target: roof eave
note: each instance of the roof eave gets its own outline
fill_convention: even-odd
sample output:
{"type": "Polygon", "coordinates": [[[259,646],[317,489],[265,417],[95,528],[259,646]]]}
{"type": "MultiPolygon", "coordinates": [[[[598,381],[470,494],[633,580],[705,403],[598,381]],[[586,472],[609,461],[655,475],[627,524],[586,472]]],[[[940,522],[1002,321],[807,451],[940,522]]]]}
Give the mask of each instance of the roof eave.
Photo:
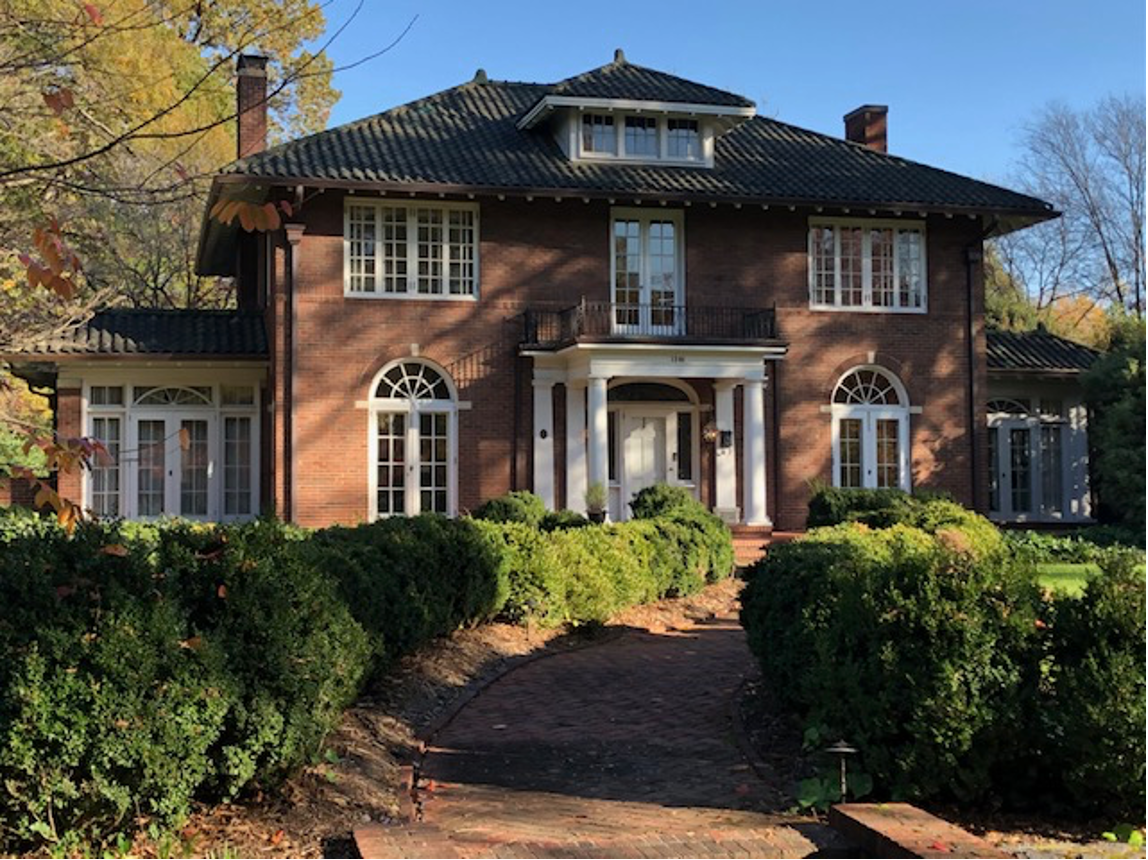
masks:
{"type": "Polygon", "coordinates": [[[550,95],[544,95],[515,125],[521,130],[530,129],[543,122],[552,111],[564,108],[585,108],[609,111],[629,111],[667,114],[671,113],[734,119],[740,121],[757,115],[754,106],[731,106],[684,102],[550,95]]]}
{"type": "Polygon", "coordinates": [[[909,201],[875,202],[871,200],[719,195],[637,192],[627,190],[560,187],[462,184],[446,183],[367,180],[282,175],[266,176],[233,173],[217,176],[220,185],[249,185],[253,187],[312,187],[439,195],[480,196],[512,195],[517,196],[634,200],[658,203],[663,201],[680,203],[778,207],[865,210],[942,215],[947,214],[998,219],[1002,223],[1026,219],[1030,224],[1058,217],[1062,214],[1052,209],[1018,207],[1014,208],[940,204],[909,201]]]}

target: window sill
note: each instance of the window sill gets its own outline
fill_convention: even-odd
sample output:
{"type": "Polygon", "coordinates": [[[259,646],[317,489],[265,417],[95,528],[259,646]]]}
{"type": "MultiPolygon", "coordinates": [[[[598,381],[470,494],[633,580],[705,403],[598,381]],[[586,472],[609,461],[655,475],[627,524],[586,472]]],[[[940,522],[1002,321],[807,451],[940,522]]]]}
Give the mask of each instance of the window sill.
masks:
{"type": "Polygon", "coordinates": [[[809,310],[817,312],[828,312],[862,314],[885,314],[908,315],[925,315],[928,311],[927,307],[915,308],[897,308],[862,306],[840,306],[809,303],[809,310]]]}
{"type": "Polygon", "coordinates": [[[480,299],[478,295],[403,293],[367,292],[344,290],[344,298],[351,299],[394,301],[408,301],[415,302],[419,301],[442,302],[476,302],[480,299]]]}

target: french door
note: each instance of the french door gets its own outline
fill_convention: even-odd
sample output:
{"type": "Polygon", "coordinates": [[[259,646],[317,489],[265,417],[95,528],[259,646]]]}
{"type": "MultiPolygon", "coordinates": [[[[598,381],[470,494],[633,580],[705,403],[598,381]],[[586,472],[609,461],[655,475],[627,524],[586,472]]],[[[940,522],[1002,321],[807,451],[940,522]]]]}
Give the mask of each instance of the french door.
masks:
{"type": "Polygon", "coordinates": [[[213,417],[200,414],[165,412],[161,414],[140,413],[132,416],[128,446],[136,461],[136,468],[127,472],[133,479],[129,487],[131,516],[142,518],[153,518],[165,515],[180,516],[195,519],[212,519],[218,516],[214,508],[212,487],[215,482],[217,454],[213,417]]]}
{"type": "Polygon", "coordinates": [[[990,493],[990,512],[1003,519],[1026,519],[1039,516],[1057,518],[1064,513],[1064,469],[1062,425],[1023,418],[995,419],[989,427],[990,493]]]}
{"type": "Polygon", "coordinates": [[[377,516],[412,515],[425,513],[454,514],[454,414],[446,411],[380,411],[375,414],[376,440],[376,512],[377,516]]]}
{"type": "Polygon", "coordinates": [[[849,488],[909,488],[908,449],[908,422],[904,409],[877,409],[870,407],[854,407],[841,410],[834,415],[834,445],[833,480],[834,486],[849,488]]]}
{"type": "Polygon", "coordinates": [[[652,336],[684,333],[683,262],[682,221],[679,213],[651,213],[638,210],[618,210],[613,220],[612,287],[612,324],[614,332],[652,336]]]}

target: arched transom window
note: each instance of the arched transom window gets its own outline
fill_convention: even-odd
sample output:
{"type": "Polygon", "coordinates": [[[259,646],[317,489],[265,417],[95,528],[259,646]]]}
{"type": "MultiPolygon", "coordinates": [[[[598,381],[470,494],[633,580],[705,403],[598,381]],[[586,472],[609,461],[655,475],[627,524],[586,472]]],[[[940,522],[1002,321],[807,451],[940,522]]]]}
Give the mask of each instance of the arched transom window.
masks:
{"type": "Polygon", "coordinates": [[[881,369],[875,368],[856,369],[841,379],[835,390],[833,398],[834,404],[897,406],[903,405],[898,385],[891,376],[881,369]]]}
{"type": "Polygon", "coordinates": [[[904,387],[896,377],[884,368],[871,366],[855,368],[843,375],[834,389],[831,401],[833,452],[833,484],[840,487],[855,488],[898,488],[908,490],[910,486],[908,400],[904,387]]]}
{"type": "Polygon", "coordinates": [[[384,371],[375,389],[375,397],[387,399],[434,400],[453,400],[451,388],[443,374],[432,366],[420,361],[405,361],[394,365],[384,371]]]}
{"type": "Polygon", "coordinates": [[[453,516],[457,509],[457,403],[454,386],[445,371],[421,359],[406,359],[386,366],[373,381],[370,420],[370,513],[372,517],[434,513],[453,516]]]}

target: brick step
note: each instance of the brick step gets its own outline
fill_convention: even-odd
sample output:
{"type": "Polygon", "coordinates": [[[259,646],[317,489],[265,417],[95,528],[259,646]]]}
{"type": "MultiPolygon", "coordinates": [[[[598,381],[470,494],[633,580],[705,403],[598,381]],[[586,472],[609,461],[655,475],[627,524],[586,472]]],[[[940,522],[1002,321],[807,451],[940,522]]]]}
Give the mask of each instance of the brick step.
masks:
{"type": "Polygon", "coordinates": [[[932,858],[951,857],[974,858],[995,858],[1011,856],[982,839],[944,820],[906,803],[847,803],[830,807],[828,823],[850,842],[865,851],[867,856],[893,858],[932,858]]]}

